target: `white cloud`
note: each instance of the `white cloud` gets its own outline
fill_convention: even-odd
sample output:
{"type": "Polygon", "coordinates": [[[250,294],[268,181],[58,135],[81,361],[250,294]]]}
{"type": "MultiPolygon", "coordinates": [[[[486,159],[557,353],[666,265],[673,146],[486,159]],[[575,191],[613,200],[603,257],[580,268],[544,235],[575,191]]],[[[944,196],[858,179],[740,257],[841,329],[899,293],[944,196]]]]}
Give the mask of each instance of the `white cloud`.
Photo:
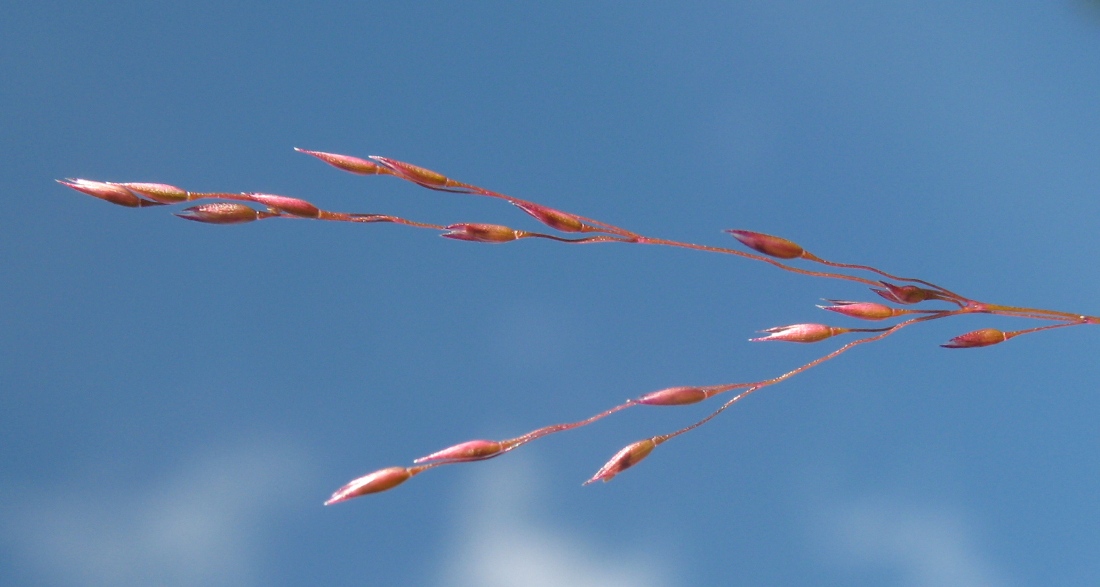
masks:
{"type": "Polygon", "coordinates": [[[646,553],[600,544],[576,532],[568,532],[531,514],[535,485],[530,467],[513,459],[510,463],[494,463],[492,467],[485,467],[471,484],[478,488],[477,496],[471,495],[461,504],[462,520],[451,544],[441,584],[447,587],[654,587],[664,584],[664,569],[652,563],[646,553]]]}
{"type": "Polygon", "coordinates": [[[830,560],[851,568],[889,571],[898,578],[897,584],[910,587],[999,587],[1006,584],[1001,575],[983,554],[965,517],[949,508],[914,504],[901,499],[876,498],[857,501],[830,509],[823,517],[820,535],[826,554],[830,560]]]}
{"type": "Polygon", "coordinates": [[[287,448],[258,443],[202,457],[169,476],[124,488],[92,479],[63,479],[57,487],[35,491],[33,496],[15,497],[8,514],[1,520],[4,539],[31,574],[50,584],[117,587],[202,585],[207,586],[259,584],[257,553],[270,513],[287,502],[304,467],[304,455],[287,448]]]}

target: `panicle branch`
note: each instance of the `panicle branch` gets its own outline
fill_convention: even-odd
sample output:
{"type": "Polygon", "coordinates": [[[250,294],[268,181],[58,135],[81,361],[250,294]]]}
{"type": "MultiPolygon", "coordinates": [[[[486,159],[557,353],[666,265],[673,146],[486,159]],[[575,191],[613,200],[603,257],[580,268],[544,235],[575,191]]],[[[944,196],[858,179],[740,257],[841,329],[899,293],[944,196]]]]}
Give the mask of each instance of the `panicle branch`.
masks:
{"type": "Polygon", "coordinates": [[[82,179],[57,180],[64,186],[113,204],[133,208],[196,203],[175,214],[186,220],[210,224],[239,224],[274,218],[362,223],[391,223],[435,231],[449,239],[496,245],[531,238],[574,244],[620,243],[665,246],[729,255],[765,263],[798,275],[862,284],[886,301],[907,308],[867,301],[830,300],[819,308],[857,320],[876,321],[904,318],[892,325],[879,328],[838,327],[810,322],[769,328],[751,341],[775,341],[813,344],[851,333],[868,333],[783,374],[762,380],[705,386],[678,386],[652,391],[581,420],[545,426],[507,440],[468,440],[415,459],[412,467],[386,467],[353,480],[334,493],[325,505],[391,489],[434,467],[492,459],[545,436],[580,428],[634,406],[682,406],[696,404],[732,391],[739,391],[703,418],[674,432],[648,437],[623,447],[584,484],[609,480],[648,457],[657,446],[708,423],[732,405],[763,388],[775,385],[832,359],[857,346],[879,341],[915,324],[969,314],[985,314],[1045,321],[1052,323],[1011,332],[987,327],[957,336],[941,346],[954,349],[992,346],[1024,334],[1084,324],[1100,324],[1100,317],[1058,311],[993,304],[972,299],[925,280],[898,276],[870,266],[829,261],[782,237],[746,230],[726,230],[752,252],[648,236],[608,223],[463,183],[424,167],[382,156],[360,157],[295,148],[338,169],[359,175],[389,175],[435,191],[502,199],[558,234],[527,231],[489,223],[461,222],[444,225],[417,221],[386,214],[328,211],[300,198],[262,193],[192,192],[169,184],[136,182],[105,182],[82,179]],[[822,265],[829,270],[812,270],[790,264],[797,261],[822,265]],[[947,308],[912,308],[924,303],[948,303],[947,308]]]}

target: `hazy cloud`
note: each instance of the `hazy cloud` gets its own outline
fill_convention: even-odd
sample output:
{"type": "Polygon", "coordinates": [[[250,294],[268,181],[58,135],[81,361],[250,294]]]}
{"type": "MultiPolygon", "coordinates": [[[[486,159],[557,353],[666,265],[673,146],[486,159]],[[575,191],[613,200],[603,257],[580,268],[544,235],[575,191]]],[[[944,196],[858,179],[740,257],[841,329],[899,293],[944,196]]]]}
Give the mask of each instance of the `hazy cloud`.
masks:
{"type": "Polygon", "coordinates": [[[854,501],[834,508],[825,513],[819,535],[829,559],[850,568],[865,570],[884,570],[896,576],[898,585],[909,587],[998,587],[1007,585],[1002,576],[983,554],[974,532],[960,513],[946,507],[914,504],[901,499],[875,498],[854,501]]]}
{"type": "Polygon", "coordinates": [[[656,567],[643,553],[612,545],[601,544],[575,531],[567,531],[531,513],[536,487],[531,467],[513,460],[504,468],[487,468],[470,483],[479,487],[479,493],[462,504],[461,511],[465,513],[455,534],[440,583],[447,587],[654,587],[665,584],[665,569],[656,567]]]}
{"type": "Polygon", "coordinates": [[[61,479],[56,486],[35,491],[33,496],[14,498],[2,520],[3,537],[18,561],[25,564],[31,575],[53,584],[110,587],[255,585],[262,579],[258,570],[257,552],[272,513],[287,502],[304,468],[305,457],[291,448],[257,444],[205,455],[163,477],[127,487],[114,487],[93,479],[61,479]]]}

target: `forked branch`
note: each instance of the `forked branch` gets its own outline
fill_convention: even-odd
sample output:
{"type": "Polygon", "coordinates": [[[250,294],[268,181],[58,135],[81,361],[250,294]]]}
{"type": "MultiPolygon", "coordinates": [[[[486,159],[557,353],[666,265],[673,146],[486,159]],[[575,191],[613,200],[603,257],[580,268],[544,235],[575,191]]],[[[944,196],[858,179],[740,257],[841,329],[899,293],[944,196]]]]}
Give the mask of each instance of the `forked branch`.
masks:
{"type": "Polygon", "coordinates": [[[912,325],[968,314],[988,314],[1045,321],[1049,324],[1007,332],[988,327],[957,336],[941,346],[948,348],[971,348],[995,345],[1021,335],[1084,324],[1100,324],[1100,317],[1072,313],[981,302],[922,279],[897,276],[870,266],[829,261],[784,238],[746,230],[726,231],[754,252],[647,236],[618,226],[460,182],[433,171],[386,157],[374,156],[364,159],[345,155],[296,149],[342,170],[361,175],[389,175],[432,190],[502,199],[559,234],[519,230],[496,224],[462,222],[444,225],[421,222],[386,214],[326,211],[303,199],[263,193],[193,192],[166,184],[100,182],[81,179],[58,180],[65,186],[114,204],[134,208],[190,203],[197,203],[175,214],[183,219],[210,224],[238,224],[275,218],[305,219],[336,222],[369,223],[386,222],[435,231],[445,238],[492,244],[535,238],[570,244],[622,243],[666,246],[742,257],[804,276],[853,282],[865,285],[891,305],[880,302],[829,300],[830,305],[818,307],[858,320],[879,321],[907,317],[889,326],[874,328],[840,327],[821,324],[798,324],[768,328],[754,342],[772,341],[814,343],[853,333],[871,334],[851,341],[807,363],[770,379],[703,386],[673,387],[647,393],[579,421],[546,426],[507,440],[469,440],[416,459],[413,466],[383,468],[352,481],[334,493],[326,505],[393,488],[415,475],[437,467],[495,458],[547,435],[577,429],[634,406],[675,406],[695,404],[732,391],[739,391],[702,420],[673,432],[649,437],[621,448],[588,482],[607,481],[648,456],[658,445],[706,424],[729,407],[762,388],[775,385],[830,360],[859,345],[876,342],[912,325]],[[789,264],[798,260],[826,267],[818,271],[789,264]],[[947,303],[947,307],[915,308],[910,306],[928,303],[947,303]]]}

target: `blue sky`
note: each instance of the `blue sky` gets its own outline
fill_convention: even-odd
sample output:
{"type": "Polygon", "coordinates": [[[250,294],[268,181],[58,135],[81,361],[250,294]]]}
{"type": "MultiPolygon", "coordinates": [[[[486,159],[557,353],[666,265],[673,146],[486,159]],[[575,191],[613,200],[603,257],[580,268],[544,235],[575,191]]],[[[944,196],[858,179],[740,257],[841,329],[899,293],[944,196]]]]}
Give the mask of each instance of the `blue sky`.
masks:
{"type": "Polygon", "coordinates": [[[431,192],[388,178],[350,176],[294,152],[291,147],[401,158],[477,184],[654,235],[716,245],[731,244],[721,229],[742,228],[786,236],[827,258],[923,277],[984,301],[1097,314],[1100,179],[1100,10],[1094,2],[644,3],[231,3],[41,2],[9,7],[0,26],[0,174],[6,195],[0,225],[0,582],[6,585],[209,585],[392,584],[433,586],[588,585],[1076,585],[1100,582],[1100,472],[1097,468],[1098,328],[1062,329],[972,351],[945,351],[936,345],[973,328],[1026,328],[1017,320],[971,317],[912,328],[760,393],[606,485],[579,487],[620,446],[697,420],[710,405],[632,410],[575,433],[552,437],[494,461],[431,471],[388,493],[325,508],[319,504],[348,479],[471,438],[507,438],[546,424],[574,420],[661,387],[743,381],[777,375],[834,347],[747,343],[762,327],[837,319],[813,307],[821,298],[870,299],[860,286],[804,278],[732,257],[640,246],[568,246],[529,241],[490,246],[436,238],[429,230],[274,220],[230,228],[182,222],[163,208],[125,210],[64,189],[54,178],[165,182],[196,191],[261,191],[304,197],[327,209],[395,214],[431,222],[494,222],[535,230],[538,226],[502,202],[431,192]]]}

